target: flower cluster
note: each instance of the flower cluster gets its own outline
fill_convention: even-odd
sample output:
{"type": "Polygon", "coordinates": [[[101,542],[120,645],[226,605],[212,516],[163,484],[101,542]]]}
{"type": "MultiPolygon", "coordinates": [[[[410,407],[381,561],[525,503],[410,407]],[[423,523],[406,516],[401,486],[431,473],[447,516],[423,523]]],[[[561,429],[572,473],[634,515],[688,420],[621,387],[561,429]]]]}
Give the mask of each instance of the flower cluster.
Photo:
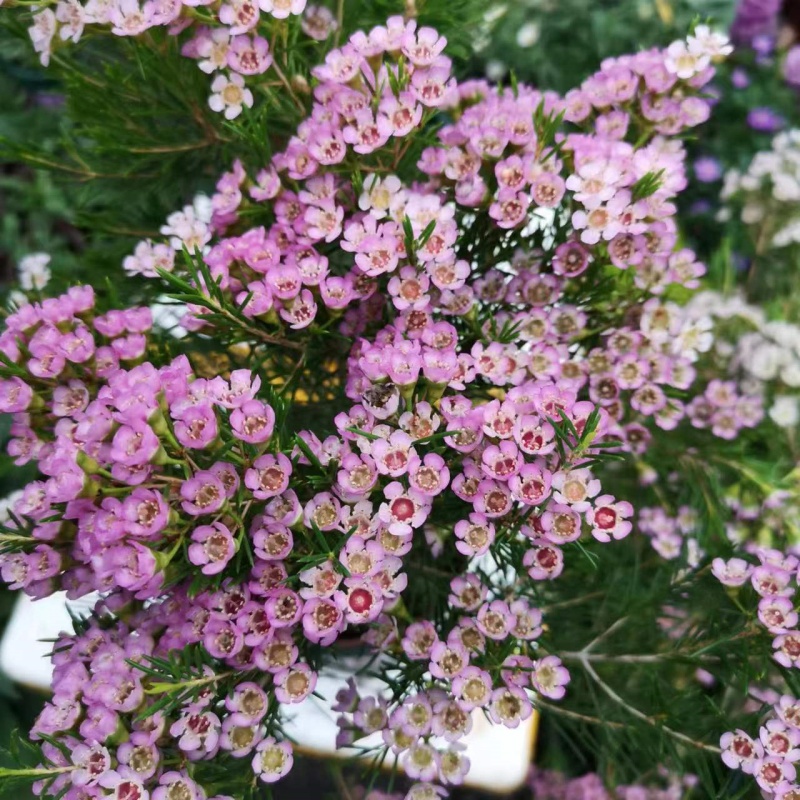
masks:
{"type": "MultiPolygon", "coordinates": [[[[687,413],[693,424],[729,438],[759,416],[744,405],[712,409],[714,420],[704,416],[710,401],[698,400],[687,408],[669,389],[686,390],[694,379],[693,361],[711,344],[704,320],[687,320],[677,305],[650,298],[638,318],[614,327],[600,348],[574,351],[573,343],[588,319],[574,292],[605,264],[628,271],[642,296],[662,294],[673,284],[696,288],[704,269],[689,249],[676,250],[674,195],[686,185],[682,148],[663,137],[703,121],[710,106],[697,92],[714,74],[709,61],[728,48],[703,27],[672,53],[652,51],[614,61],[563,100],[525,88],[497,93],[481,82],[453,88],[441,38],[394,20],[330,53],[321,69],[312,116],[268,167],[251,179],[239,163],[219,180],[209,221],[189,207],[171,216],[163,230],[171,244],[142,242],[124,264],[129,272],[152,277],[156,263],[172,271],[177,250],[201,251],[208,277],[195,275],[195,286],[210,298],[209,280],[247,316],[271,330],[337,324],[345,335],[360,334],[388,296],[407,339],[406,356],[362,354],[366,379],[413,386],[421,372],[428,381],[459,387],[475,373],[499,385],[515,385],[527,375],[565,381],[578,390],[588,383],[590,399],[627,424],[626,448],[643,447],[643,418],[671,430],[687,413]],[[489,268],[477,281],[468,281],[476,266],[458,252],[459,229],[473,208],[483,210],[499,229],[523,232],[542,225],[560,239],[550,262],[522,249],[510,254],[510,267],[489,268]],[[397,159],[397,139],[423,127],[432,106],[458,110],[458,122],[441,129],[439,145],[425,149],[417,166],[434,181],[423,189],[406,186],[398,177],[369,171],[367,156],[386,148],[397,159]],[[494,343],[444,355],[455,340],[443,322],[438,333],[425,334],[434,310],[451,318],[456,329],[480,308],[494,305],[498,312],[481,331],[494,343]],[[645,115],[646,136],[638,149],[625,141],[632,113],[645,115]],[[555,113],[593,133],[554,135],[555,113]],[[349,157],[360,178],[356,193],[340,175],[349,157]],[[262,215],[268,223],[239,232],[242,213],[262,215]],[[431,348],[432,336],[452,344],[431,348]],[[291,181],[303,180],[298,191],[288,187],[291,181]]],[[[207,305],[193,307],[184,324],[197,330],[211,313],[207,305]]]]}
{"type": "Polygon", "coordinates": [[[800,383],[800,327],[787,321],[768,319],[762,309],[747,303],[735,295],[726,297],[714,292],[702,292],[693,297],[685,309],[692,318],[713,318],[715,341],[713,353],[718,363],[727,363],[729,377],[737,377],[750,395],[763,398],[769,417],[782,428],[793,429],[800,420],[800,407],[795,393],[800,383]]]}
{"type": "Polygon", "coordinates": [[[571,676],[546,638],[542,605],[573,554],[593,545],[612,547],[632,531],[633,506],[608,489],[607,461],[641,456],[661,430],[698,429],[725,440],[757,422],[761,407],[735,382],[708,379],[696,366],[711,344],[710,323],[670,299],[697,287],[705,268],[678,241],[675,196],[685,185],[684,150],[674,136],[706,119],[710,105],[700,94],[728,45],[701,25],[686,42],[612,61],[565,99],[522,86],[499,91],[482,82],[455,83],[438,33],[395,18],[330,53],[315,74],[313,108],[284,149],[253,176],[237,161],[214,192],[168,217],[161,241],[142,241],[123,265],[128,273],[164,277],[188,306],[183,327],[219,344],[237,334],[225,376],[200,375],[187,356],[165,357],[146,308],[98,312],[86,286],[9,315],[0,345],[7,362],[0,390],[0,410],[15,414],[11,447],[20,464],[35,460],[42,474],[13,504],[3,534],[2,577],[33,595],[103,593],[97,615],[55,649],[55,693],[34,727],[54,776],[37,787],[41,795],[66,790],[68,799],[167,800],[203,797],[219,765],[244,782],[278,780],[293,764],[281,711],[312,693],[328,649],[355,637],[376,655],[375,671],[390,688],[404,675],[403,691],[364,697],[353,684],[337,701],[342,747],[376,734],[416,782],[408,798],[434,797],[463,781],[470,764],[459,746],[477,713],[512,728],[531,715],[538,698],[563,699],[571,676]],[[340,388],[332,418],[317,420],[311,407],[296,431],[288,403],[296,375],[333,353],[340,388]],[[280,358],[293,359],[292,372],[274,385],[261,375],[280,358]],[[443,119],[435,138],[425,126],[434,113],[443,119]],[[230,759],[247,757],[252,769],[243,774],[230,759]]]}
{"type": "Polygon", "coordinates": [[[756,154],[745,171],[731,170],[726,174],[721,198],[729,206],[723,210],[726,215],[737,213],[745,224],[754,228],[762,247],[780,248],[800,243],[800,217],[797,212],[798,202],[800,198],[800,131],[792,130],[780,134],[774,138],[771,149],[756,154]]]}
{"type": "Polygon", "coordinates": [[[800,702],[790,695],[781,695],[774,703],[755,737],[740,729],[726,733],[721,737],[722,759],[729,768],[740,770],[754,778],[764,797],[779,800],[796,800],[800,795],[800,786],[796,783],[797,771],[795,764],[800,758],[800,702]]]}
{"type": "Polygon", "coordinates": [[[228,0],[218,5],[205,0],[111,0],[107,3],[100,0],[55,0],[36,8],[29,31],[34,48],[44,65],[48,66],[54,46],[68,41],[76,44],[85,33],[95,28],[122,37],[139,37],[154,28],[165,28],[170,35],[176,36],[190,29],[193,35],[182,45],[182,55],[196,60],[201,71],[213,75],[209,105],[213,111],[224,112],[226,119],[233,119],[253,103],[253,93],[246,85],[246,78],[264,74],[274,64],[270,43],[288,25],[298,25],[306,36],[322,42],[338,27],[334,15],[325,6],[307,5],[305,0],[228,0]],[[299,23],[289,21],[299,16],[299,23]]]}

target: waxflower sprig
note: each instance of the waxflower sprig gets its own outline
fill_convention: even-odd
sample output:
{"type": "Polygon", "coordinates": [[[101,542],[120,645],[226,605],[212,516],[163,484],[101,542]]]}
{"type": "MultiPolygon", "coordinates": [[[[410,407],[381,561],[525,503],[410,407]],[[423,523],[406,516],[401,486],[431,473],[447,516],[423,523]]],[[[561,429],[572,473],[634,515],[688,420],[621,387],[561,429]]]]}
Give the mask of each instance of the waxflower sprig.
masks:
{"type": "MultiPolygon", "coordinates": [[[[324,6],[308,5],[306,0],[232,0],[218,4],[201,0],[184,3],[170,0],[113,0],[109,2],[70,0],[49,0],[33,9],[29,34],[34,48],[44,66],[48,66],[53,53],[68,43],[74,44],[96,33],[109,33],[118,37],[143,37],[155,29],[165,29],[168,35],[182,38],[181,53],[197,62],[199,69],[212,76],[208,105],[213,111],[223,113],[226,119],[232,120],[254,104],[253,89],[259,77],[272,70],[290,94],[292,89],[280,66],[285,60],[285,53],[280,51],[281,43],[287,42],[288,30],[297,27],[303,36],[323,43],[340,25],[331,11],[324,6]]],[[[18,5],[12,0],[8,7],[18,5]]]]}
{"type": "MultiPolygon", "coordinates": [[[[413,784],[409,799],[435,798],[465,780],[470,765],[461,745],[478,713],[511,728],[567,694],[571,672],[544,635],[548,605],[558,605],[560,577],[598,548],[623,548],[636,514],[617,464],[641,456],[667,432],[698,429],[710,447],[758,424],[761,406],[733,381],[725,393],[694,366],[712,344],[709,327],[673,299],[697,288],[705,268],[678,241],[675,198],[686,183],[679,134],[706,118],[709,103],[701,94],[725,43],[699,30],[684,43],[608,62],[582,89],[564,99],[522,86],[498,90],[483,82],[456,83],[438,33],[394,18],[332,50],[314,73],[313,106],[284,149],[256,171],[237,161],[209,200],[198,199],[167,219],[161,241],[142,241],[124,264],[126,272],[164,280],[185,313],[186,332],[230,357],[223,375],[200,375],[186,356],[169,357],[151,343],[148,309],[98,313],[86,287],[11,314],[0,342],[6,358],[0,409],[15,414],[12,449],[43,472],[12,505],[1,568],[4,579],[38,597],[63,588],[72,596],[101,592],[97,613],[54,648],[54,693],[31,731],[43,744],[43,796],[64,791],[69,800],[194,800],[216,792],[223,773],[227,792],[283,778],[294,762],[284,715],[316,690],[319,674],[351,640],[364,647],[384,691],[369,696],[354,683],[329,705],[340,714],[338,744],[359,752],[364,737],[378,735],[377,760],[395,757],[413,784]],[[333,413],[322,414],[310,394],[300,404],[296,378],[332,353],[338,382],[333,413]],[[290,350],[291,372],[271,378],[290,350]]],[[[669,727],[676,742],[713,749],[669,727]]]]}

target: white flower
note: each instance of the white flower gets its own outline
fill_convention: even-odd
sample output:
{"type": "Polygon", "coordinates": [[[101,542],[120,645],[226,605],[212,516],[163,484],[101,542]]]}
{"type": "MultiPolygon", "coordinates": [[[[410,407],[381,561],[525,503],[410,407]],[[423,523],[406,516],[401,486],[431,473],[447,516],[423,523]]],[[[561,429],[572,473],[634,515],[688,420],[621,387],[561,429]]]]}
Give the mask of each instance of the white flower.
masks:
{"type": "Polygon", "coordinates": [[[158,328],[176,338],[181,338],[185,336],[187,332],[180,326],[182,315],[181,310],[181,306],[168,302],[168,297],[159,297],[157,302],[152,303],[150,306],[153,316],[154,327],[158,328]]]}
{"type": "Polygon", "coordinates": [[[148,240],[143,240],[138,243],[133,253],[125,257],[123,261],[123,269],[130,275],[141,275],[147,277],[158,277],[158,268],[168,271],[172,271],[174,264],[175,252],[169,245],[162,243],[155,244],[148,240]]]}
{"type": "Polygon", "coordinates": [[[46,286],[52,275],[51,270],[47,267],[52,257],[46,253],[34,253],[26,256],[21,259],[18,266],[18,272],[20,284],[24,290],[28,291],[33,290],[40,290],[46,286]]]}
{"type": "Polygon", "coordinates": [[[800,219],[787,223],[783,228],[776,232],[772,239],[772,243],[775,248],[784,247],[794,243],[800,242],[800,219]]]}
{"type": "Polygon", "coordinates": [[[784,361],[782,350],[773,344],[764,341],[752,351],[744,366],[752,375],[762,380],[770,380],[776,377],[784,361]]]}
{"type": "Polygon", "coordinates": [[[507,66],[498,60],[493,59],[488,61],[485,68],[486,76],[490,81],[498,81],[502,79],[507,72],[507,66]]]}
{"type": "Polygon", "coordinates": [[[180,211],[174,212],[167,217],[166,224],[159,229],[161,233],[170,237],[170,246],[176,251],[180,252],[184,246],[190,252],[197,250],[202,252],[212,237],[207,222],[198,216],[193,206],[186,206],[180,211]]]}
{"type": "Polygon", "coordinates": [[[192,208],[197,219],[204,223],[210,223],[213,213],[213,203],[211,198],[204,194],[198,193],[193,199],[192,204],[192,208]]]}
{"type": "Polygon", "coordinates": [[[688,80],[704,70],[710,63],[709,55],[692,53],[684,41],[675,41],[667,48],[665,60],[665,69],[683,80],[688,80]]]}
{"type": "Polygon", "coordinates": [[[84,7],[76,0],[60,0],[56,7],[56,19],[63,24],[59,31],[59,35],[62,40],[70,39],[74,42],[78,42],[82,34],[86,20],[86,15],[84,7]]]}
{"type": "Polygon", "coordinates": [[[772,176],[773,190],[773,197],[782,202],[795,202],[800,201],[800,182],[796,176],[788,172],[783,172],[772,176]]]}
{"type": "Polygon", "coordinates": [[[258,4],[260,9],[265,12],[271,14],[276,18],[281,19],[285,19],[291,14],[298,15],[302,13],[306,5],[306,0],[259,0],[258,4]]]}
{"type": "Polygon", "coordinates": [[[17,502],[23,495],[23,490],[15,490],[14,492],[0,499],[0,521],[5,522],[10,520],[9,512],[11,511],[17,502]]]}
{"type": "Polygon", "coordinates": [[[110,23],[112,11],[114,4],[114,0],[88,0],[84,9],[84,20],[86,23],[103,24],[110,23]]]}
{"type": "Polygon", "coordinates": [[[743,207],[741,215],[742,221],[747,224],[754,224],[761,221],[764,217],[766,211],[765,207],[755,200],[748,203],[743,207]]]}
{"type": "Polygon", "coordinates": [[[698,353],[707,352],[714,343],[713,322],[710,317],[700,317],[700,318],[684,324],[672,341],[672,349],[675,354],[682,355],[692,361],[696,360],[698,353]]]}
{"type": "Polygon", "coordinates": [[[688,49],[692,54],[700,56],[707,56],[711,58],[722,58],[730,55],[733,51],[733,47],[725,34],[716,31],[712,31],[707,25],[698,25],[693,34],[687,37],[687,41],[688,49]]]}
{"type": "Polygon", "coordinates": [[[33,15],[33,24],[28,30],[35,52],[39,53],[41,64],[46,67],[49,63],[51,52],[51,45],[53,37],[56,31],[56,18],[55,13],[48,8],[33,15]]]}
{"type": "Polygon", "coordinates": [[[230,34],[228,28],[218,28],[210,31],[208,36],[201,41],[198,46],[198,53],[201,59],[198,63],[199,69],[208,74],[225,67],[227,63],[227,55],[230,48],[230,34]]]}
{"type": "Polygon", "coordinates": [[[378,219],[383,219],[398,202],[402,202],[405,197],[400,179],[396,176],[389,175],[382,179],[376,174],[368,176],[364,181],[363,189],[358,201],[360,210],[369,211],[372,216],[378,219]]]}
{"type": "Polygon", "coordinates": [[[796,396],[780,395],[775,397],[773,404],[768,413],[771,419],[779,426],[785,428],[792,428],[796,426],[800,420],[800,402],[796,396]]]}
{"type": "Polygon", "coordinates": [[[235,72],[229,77],[223,74],[218,75],[214,80],[211,86],[212,94],[209,98],[209,107],[218,113],[223,111],[226,119],[232,120],[241,114],[243,106],[251,108],[253,104],[253,96],[251,91],[246,88],[243,76],[235,72]]]}
{"type": "Polygon", "coordinates": [[[19,290],[13,289],[8,293],[8,306],[14,308],[20,308],[23,306],[30,304],[30,300],[26,294],[19,290]]]}
{"type": "Polygon", "coordinates": [[[517,32],[516,40],[519,47],[524,48],[532,47],[539,40],[540,34],[540,26],[535,22],[528,22],[521,26],[517,32]]]}
{"type": "Polygon", "coordinates": [[[795,360],[784,368],[781,374],[781,378],[786,385],[795,388],[800,386],[800,361],[795,360]]]}

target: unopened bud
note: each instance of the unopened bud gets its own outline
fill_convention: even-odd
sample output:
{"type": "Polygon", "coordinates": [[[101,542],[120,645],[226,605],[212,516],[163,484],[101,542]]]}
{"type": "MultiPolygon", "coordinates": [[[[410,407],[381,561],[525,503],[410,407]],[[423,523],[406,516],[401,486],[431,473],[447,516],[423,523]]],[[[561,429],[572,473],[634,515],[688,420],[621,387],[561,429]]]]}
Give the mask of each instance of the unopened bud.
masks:
{"type": "Polygon", "coordinates": [[[296,74],[291,77],[290,84],[295,91],[301,94],[306,95],[310,94],[310,87],[306,78],[302,75],[296,74]]]}

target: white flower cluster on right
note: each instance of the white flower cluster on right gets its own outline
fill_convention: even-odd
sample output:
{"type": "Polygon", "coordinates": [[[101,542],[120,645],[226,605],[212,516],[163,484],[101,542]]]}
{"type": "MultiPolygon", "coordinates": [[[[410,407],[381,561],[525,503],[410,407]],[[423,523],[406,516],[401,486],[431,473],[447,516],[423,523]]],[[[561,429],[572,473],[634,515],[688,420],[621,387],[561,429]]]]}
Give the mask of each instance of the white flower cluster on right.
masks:
{"type": "Polygon", "coordinates": [[[773,248],[780,248],[800,242],[800,130],[789,130],[775,137],[770,150],[757,153],[744,173],[731,169],[726,175],[721,197],[727,206],[722,212],[723,217],[729,218],[736,208],[744,224],[758,226],[763,232],[761,242],[773,248]]]}
{"type": "Polygon", "coordinates": [[[761,308],[750,304],[737,295],[726,297],[716,292],[708,291],[697,294],[687,306],[688,317],[715,317],[715,350],[719,356],[728,358],[730,370],[741,374],[749,385],[747,390],[759,394],[767,394],[772,398],[767,412],[776,425],[787,429],[796,427],[800,421],[800,326],[781,320],[768,320],[761,308]],[[725,320],[744,322],[750,329],[731,338],[721,335],[721,325],[725,320]]]}

